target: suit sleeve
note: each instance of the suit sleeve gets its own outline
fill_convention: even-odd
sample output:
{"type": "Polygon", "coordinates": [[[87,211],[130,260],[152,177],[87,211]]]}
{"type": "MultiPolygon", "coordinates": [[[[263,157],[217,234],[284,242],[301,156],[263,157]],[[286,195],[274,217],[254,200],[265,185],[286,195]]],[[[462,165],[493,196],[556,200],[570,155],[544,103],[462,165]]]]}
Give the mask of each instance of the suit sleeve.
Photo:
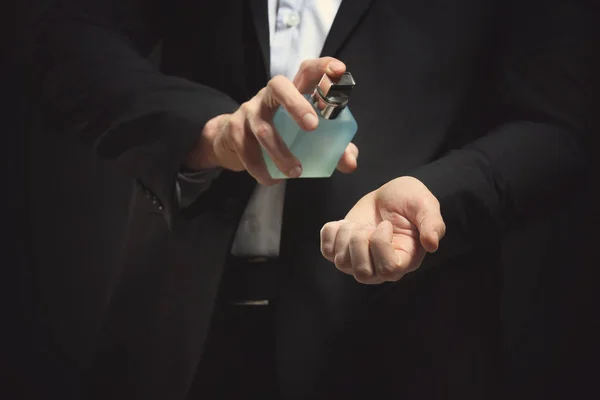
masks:
{"type": "Polygon", "coordinates": [[[160,38],[160,25],[153,17],[157,11],[151,1],[135,0],[54,0],[37,3],[31,47],[35,96],[46,124],[55,131],[70,135],[92,146],[100,157],[119,160],[124,170],[157,196],[165,208],[165,215],[169,223],[177,209],[175,185],[178,171],[181,163],[206,122],[217,115],[233,112],[238,106],[232,99],[213,89],[176,77],[165,75],[156,70],[146,58],[160,38]]]}
{"type": "Polygon", "coordinates": [[[421,180],[440,201],[442,214],[447,226],[447,233],[432,261],[460,254],[487,243],[497,243],[502,233],[533,219],[543,216],[545,212],[567,200],[569,195],[585,178],[588,159],[587,151],[590,135],[592,79],[600,70],[595,68],[598,39],[597,22],[598,13],[592,2],[587,3],[583,0],[551,0],[536,8],[536,1],[521,2],[519,9],[512,10],[513,19],[507,22],[507,29],[511,33],[501,61],[502,66],[498,75],[499,88],[493,96],[497,98],[497,123],[486,135],[460,149],[454,150],[432,163],[416,169],[409,174],[421,180]]]}

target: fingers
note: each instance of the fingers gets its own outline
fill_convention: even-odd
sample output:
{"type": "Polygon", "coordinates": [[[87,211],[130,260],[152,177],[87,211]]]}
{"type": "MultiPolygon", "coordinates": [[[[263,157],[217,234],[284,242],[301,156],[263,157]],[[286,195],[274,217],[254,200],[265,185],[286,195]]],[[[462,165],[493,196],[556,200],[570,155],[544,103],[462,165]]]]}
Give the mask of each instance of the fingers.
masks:
{"type": "MultiPolygon", "coordinates": [[[[302,173],[302,167],[300,162],[290,151],[270,120],[261,118],[260,105],[257,101],[251,102],[246,106],[246,117],[249,129],[254,137],[256,145],[256,153],[252,156],[259,158],[261,163],[257,168],[262,170],[254,172],[259,175],[266,174],[270,179],[270,176],[266,170],[260,148],[261,145],[272,159],[278,169],[290,178],[298,178],[302,173]]],[[[247,170],[254,176],[253,171],[247,170]]]]}
{"type": "Polygon", "coordinates": [[[335,241],[337,233],[344,221],[333,221],[335,222],[330,222],[324,225],[320,232],[321,252],[324,257],[329,261],[333,263],[335,255],[335,241]]]}
{"type": "Polygon", "coordinates": [[[300,93],[291,81],[282,76],[277,76],[270,80],[265,90],[261,91],[256,97],[257,101],[248,102],[255,105],[249,109],[248,118],[250,127],[259,143],[271,157],[278,169],[291,178],[297,178],[303,173],[301,164],[288,148],[285,143],[272,124],[273,115],[278,106],[282,106],[302,129],[309,131],[316,129],[318,122],[316,113],[311,105],[300,93]]]}
{"type": "Polygon", "coordinates": [[[265,109],[264,117],[272,118],[272,114],[279,105],[286,109],[295,122],[305,131],[313,131],[318,125],[318,119],[314,109],[305,97],[301,94],[290,80],[282,76],[276,76],[269,81],[263,97],[263,105],[265,109]],[[267,111],[271,112],[270,116],[267,111]]]}
{"type": "Polygon", "coordinates": [[[299,70],[294,79],[293,83],[299,92],[307,94],[312,92],[326,72],[328,76],[335,78],[341,76],[346,70],[345,64],[335,58],[329,57],[323,57],[318,59],[305,60],[301,65],[299,70]]]}
{"type": "Polygon", "coordinates": [[[390,222],[384,222],[375,228],[346,221],[337,221],[326,224],[321,231],[321,251],[325,258],[334,263],[337,269],[346,274],[351,275],[359,282],[365,284],[378,284],[388,281],[397,281],[408,271],[408,267],[412,260],[407,258],[402,264],[392,244],[392,228],[390,222]]]}
{"type": "Polygon", "coordinates": [[[428,253],[436,251],[446,229],[441,213],[439,201],[435,197],[425,186],[414,178],[404,177],[392,181],[361,199],[348,215],[346,220],[326,224],[321,231],[321,251],[328,260],[334,262],[337,268],[344,273],[354,276],[357,281],[368,284],[397,281],[406,274],[419,268],[428,253]],[[373,224],[380,218],[385,219],[374,228],[373,224]],[[373,209],[378,210],[374,217],[373,209]],[[402,196],[408,197],[402,202],[402,196]]]}
{"type": "Polygon", "coordinates": [[[273,115],[280,104],[285,107],[290,114],[303,129],[312,130],[316,128],[318,121],[314,109],[287,78],[279,76],[272,79],[267,86],[263,89],[251,100],[243,104],[230,118],[225,133],[218,135],[215,140],[220,166],[237,171],[245,169],[260,183],[267,185],[278,182],[269,175],[264,161],[261,146],[269,155],[278,169],[290,178],[298,178],[302,173],[302,167],[300,162],[291,152],[273,125],[273,115]]]}
{"type": "Polygon", "coordinates": [[[392,243],[393,239],[393,225],[388,221],[382,221],[370,237],[370,248],[374,266],[377,275],[385,281],[397,281],[406,273],[401,267],[400,259],[394,248],[392,243]]]}
{"type": "Polygon", "coordinates": [[[334,263],[337,269],[344,273],[352,273],[352,263],[350,257],[349,243],[352,237],[354,224],[346,222],[347,223],[342,224],[337,233],[334,244],[334,263]]]}
{"type": "Polygon", "coordinates": [[[338,170],[343,173],[350,173],[357,169],[358,148],[351,142],[347,147],[339,161],[337,165],[338,170]]]}
{"type": "Polygon", "coordinates": [[[276,183],[277,181],[271,178],[267,170],[264,162],[259,144],[247,127],[246,119],[243,113],[238,111],[232,115],[228,122],[227,130],[229,134],[218,136],[217,145],[221,152],[229,150],[235,157],[222,157],[229,160],[224,167],[236,171],[247,170],[249,174],[255,178],[260,184],[269,185],[276,183]]]}
{"type": "Polygon", "coordinates": [[[334,251],[334,263],[337,269],[344,273],[351,275],[360,283],[369,284],[376,284],[384,282],[375,274],[371,260],[369,249],[369,237],[373,230],[350,222],[344,222],[338,230],[335,238],[334,251]]]}
{"type": "Polygon", "coordinates": [[[383,282],[382,277],[378,276],[377,272],[374,267],[371,257],[369,246],[369,238],[372,232],[372,229],[368,229],[364,228],[356,228],[350,238],[348,245],[350,256],[350,263],[353,270],[353,275],[358,282],[366,284],[378,284],[383,282]]]}

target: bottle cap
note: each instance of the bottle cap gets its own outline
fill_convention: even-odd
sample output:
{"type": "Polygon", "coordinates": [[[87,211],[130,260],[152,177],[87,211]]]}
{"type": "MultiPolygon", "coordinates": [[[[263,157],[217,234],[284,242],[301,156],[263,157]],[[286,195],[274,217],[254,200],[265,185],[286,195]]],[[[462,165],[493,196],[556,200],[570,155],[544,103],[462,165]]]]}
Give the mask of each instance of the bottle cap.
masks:
{"type": "Polygon", "coordinates": [[[335,119],[347,105],[353,88],[356,85],[351,72],[345,72],[342,76],[337,79],[332,79],[325,73],[311,96],[311,102],[315,108],[321,115],[324,119],[335,119]]]}

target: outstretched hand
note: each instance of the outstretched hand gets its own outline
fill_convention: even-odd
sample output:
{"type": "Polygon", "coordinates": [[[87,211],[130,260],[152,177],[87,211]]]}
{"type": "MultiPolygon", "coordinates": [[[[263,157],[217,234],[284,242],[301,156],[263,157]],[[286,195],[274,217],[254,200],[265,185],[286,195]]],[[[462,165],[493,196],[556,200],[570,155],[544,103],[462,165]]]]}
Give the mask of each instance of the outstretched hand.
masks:
{"type": "Polygon", "coordinates": [[[354,276],[357,281],[366,284],[377,284],[401,279],[406,273],[416,270],[421,264],[427,253],[434,253],[447,230],[441,214],[439,202],[423,183],[412,177],[405,176],[393,180],[360,199],[343,220],[326,223],[321,231],[321,249],[323,256],[333,263],[341,272],[354,276]]]}

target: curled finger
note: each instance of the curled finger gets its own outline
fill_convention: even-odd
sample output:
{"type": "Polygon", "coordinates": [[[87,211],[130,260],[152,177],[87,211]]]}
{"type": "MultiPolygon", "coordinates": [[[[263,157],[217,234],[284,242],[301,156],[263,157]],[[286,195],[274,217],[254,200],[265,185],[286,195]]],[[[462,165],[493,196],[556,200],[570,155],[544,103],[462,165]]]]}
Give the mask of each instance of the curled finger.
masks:
{"type": "Polygon", "coordinates": [[[251,133],[244,135],[246,136],[242,144],[240,145],[239,156],[246,170],[259,184],[269,186],[278,183],[279,181],[271,177],[266,167],[261,151],[260,146],[251,133]]]}
{"type": "Polygon", "coordinates": [[[350,260],[352,265],[354,278],[359,282],[365,284],[377,284],[382,282],[378,277],[374,269],[369,249],[369,238],[371,235],[372,229],[362,228],[353,229],[349,242],[349,246],[350,260]]]}
{"type": "Polygon", "coordinates": [[[334,263],[337,269],[348,274],[353,275],[353,271],[350,256],[349,244],[355,224],[348,222],[341,223],[341,225],[336,235],[334,246],[334,263]]]}
{"type": "Polygon", "coordinates": [[[262,98],[264,111],[263,118],[267,119],[271,119],[278,106],[281,105],[301,128],[306,131],[311,131],[317,128],[318,124],[318,118],[313,107],[303,95],[298,90],[290,80],[282,76],[276,76],[270,80],[262,98]]]}
{"type": "Polygon", "coordinates": [[[261,184],[266,185],[270,185],[278,182],[270,177],[264,161],[261,150],[260,145],[251,130],[247,120],[248,110],[248,106],[243,106],[231,117],[229,125],[229,135],[239,162],[247,172],[261,184]]]}
{"type": "Polygon", "coordinates": [[[337,233],[340,227],[344,221],[335,221],[327,223],[323,226],[320,232],[320,246],[321,252],[324,257],[331,262],[334,262],[335,252],[335,242],[337,233]]]}
{"type": "Polygon", "coordinates": [[[370,237],[370,250],[375,270],[378,277],[384,281],[397,281],[406,273],[402,267],[401,262],[398,254],[394,248],[392,243],[393,237],[393,225],[388,221],[382,221],[370,237]]]}
{"type": "MultiPolygon", "coordinates": [[[[247,111],[247,122],[250,130],[256,140],[268,154],[278,169],[283,173],[290,178],[298,178],[302,173],[302,167],[300,162],[291,152],[273,125],[272,121],[263,119],[258,107],[254,107],[250,106],[247,111]]],[[[259,155],[262,160],[262,154],[260,148],[258,148],[259,155]]]]}

